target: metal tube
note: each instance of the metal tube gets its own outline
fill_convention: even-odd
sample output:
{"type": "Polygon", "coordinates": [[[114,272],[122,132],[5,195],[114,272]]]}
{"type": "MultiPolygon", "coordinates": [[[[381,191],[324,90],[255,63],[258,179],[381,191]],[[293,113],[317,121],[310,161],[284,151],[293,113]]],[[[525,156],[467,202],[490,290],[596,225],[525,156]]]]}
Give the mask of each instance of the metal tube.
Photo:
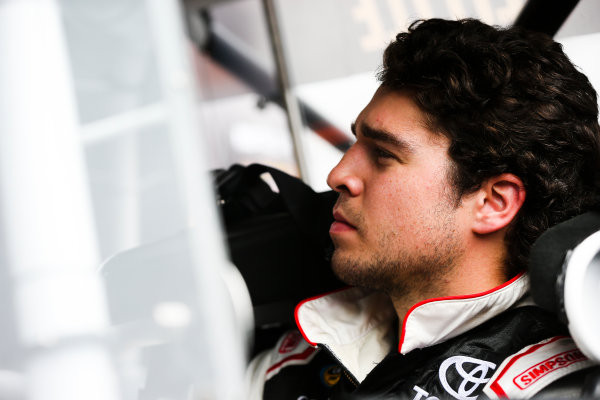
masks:
{"type": "Polygon", "coordinates": [[[274,0],[263,0],[263,6],[269,30],[269,34],[272,49],[275,59],[279,84],[283,100],[284,107],[287,112],[288,123],[294,148],[294,153],[300,176],[305,182],[310,182],[309,170],[307,165],[302,134],[304,128],[298,101],[291,88],[291,82],[286,61],[274,3],[274,0]]]}
{"type": "MultiPolygon", "coordinates": [[[[148,0],[150,21],[155,37],[160,79],[165,101],[169,133],[182,201],[191,228],[187,237],[193,263],[198,303],[201,311],[197,317],[199,324],[190,328],[199,330],[189,335],[191,342],[183,343],[190,352],[201,347],[202,351],[196,358],[197,362],[210,367],[208,376],[195,376],[195,394],[198,398],[239,399],[243,397],[242,386],[245,363],[245,353],[246,335],[253,325],[251,318],[252,311],[249,294],[244,284],[236,287],[235,300],[243,299],[242,303],[235,303],[232,294],[236,271],[227,258],[224,238],[217,216],[216,201],[205,165],[206,154],[201,142],[201,136],[194,117],[195,99],[193,74],[181,18],[181,12],[177,0],[148,0]],[[242,314],[246,316],[246,320],[236,319],[242,314]]],[[[190,365],[192,375],[202,368],[190,365]]]]}

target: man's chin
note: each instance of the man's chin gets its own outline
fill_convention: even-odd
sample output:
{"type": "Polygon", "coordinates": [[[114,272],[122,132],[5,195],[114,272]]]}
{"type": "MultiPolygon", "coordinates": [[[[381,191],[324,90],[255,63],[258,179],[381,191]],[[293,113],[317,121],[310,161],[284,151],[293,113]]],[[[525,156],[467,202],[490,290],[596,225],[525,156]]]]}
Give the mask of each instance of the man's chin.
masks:
{"type": "Polygon", "coordinates": [[[373,263],[356,256],[350,255],[344,252],[336,250],[333,255],[331,263],[332,269],[337,278],[349,285],[362,287],[377,290],[386,290],[381,281],[376,265],[373,263]]]}
{"type": "Polygon", "coordinates": [[[354,285],[354,283],[348,281],[350,277],[347,269],[353,268],[350,265],[355,263],[349,260],[349,258],[342,253],[344,252],[337,247],[332,256],[331,262],[331,266],[332,270],[338,279],[345,283],[350,285],[354,285]]]}

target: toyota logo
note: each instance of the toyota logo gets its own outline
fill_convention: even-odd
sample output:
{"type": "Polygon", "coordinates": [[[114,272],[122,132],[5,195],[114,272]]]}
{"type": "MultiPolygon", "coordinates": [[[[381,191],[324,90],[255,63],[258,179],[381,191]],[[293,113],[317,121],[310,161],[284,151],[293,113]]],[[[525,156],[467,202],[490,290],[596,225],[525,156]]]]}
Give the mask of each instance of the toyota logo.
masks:
{"type": "Polygon", "coordinates": [[[478,395],[470,396],[482,385],[489,381],[490,377],[487,377],[488,371],[496,369],[496,364],[470,357],[464,356],[454,356],[445,360],[441,365],[439,371],[439,378],[445,390],[453,397],[460,400],[475,400],[478,395]],[[447,376],[447,371],[452,368],[462,379],[462,381],[458,380],[454,383],[454,388],[449,384],[447,376]]]}

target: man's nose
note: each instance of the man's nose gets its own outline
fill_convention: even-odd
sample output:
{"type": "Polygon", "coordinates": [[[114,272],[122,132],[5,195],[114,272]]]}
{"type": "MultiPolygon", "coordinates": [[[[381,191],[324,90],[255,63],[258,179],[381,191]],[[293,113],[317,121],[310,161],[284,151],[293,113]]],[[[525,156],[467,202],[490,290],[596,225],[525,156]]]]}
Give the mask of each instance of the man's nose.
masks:
{"type": "Polygon", "coordinates": [[[358,195],[363,191],[364,185],[361,175],[357,173],[360,167],[356,158],[356,150],[353,145],[347,152],[338,163],[330,172],[327,179],[327,183],[335,192],[344,193],[353,197],[358,195]]]}

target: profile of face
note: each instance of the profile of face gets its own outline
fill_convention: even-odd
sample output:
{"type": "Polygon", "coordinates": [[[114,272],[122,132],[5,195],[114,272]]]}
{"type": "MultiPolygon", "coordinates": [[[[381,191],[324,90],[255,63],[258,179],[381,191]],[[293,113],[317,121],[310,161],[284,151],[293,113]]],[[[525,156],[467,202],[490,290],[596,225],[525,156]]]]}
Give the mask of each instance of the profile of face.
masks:
{"type": "Polygon", "coordinates": [[[349,284],[385,291],[390,294],[407,289],[417,281],[421,285],[441,279],[452,269],[465,253],[464,239],[468,229],[468,211],[458,202],[449,178],[452,163],[448,153],[449,141],[445,136],[431,132],[424,123],[424,115],[408,95],[381,87],[358,117],[353,127],[357,140],[330,173],[327,180],[329,186],[340,194],[333,211],[335,220],[330,229],[330,235],[335,246],[332,267],[339,278],[349,284]]]}

